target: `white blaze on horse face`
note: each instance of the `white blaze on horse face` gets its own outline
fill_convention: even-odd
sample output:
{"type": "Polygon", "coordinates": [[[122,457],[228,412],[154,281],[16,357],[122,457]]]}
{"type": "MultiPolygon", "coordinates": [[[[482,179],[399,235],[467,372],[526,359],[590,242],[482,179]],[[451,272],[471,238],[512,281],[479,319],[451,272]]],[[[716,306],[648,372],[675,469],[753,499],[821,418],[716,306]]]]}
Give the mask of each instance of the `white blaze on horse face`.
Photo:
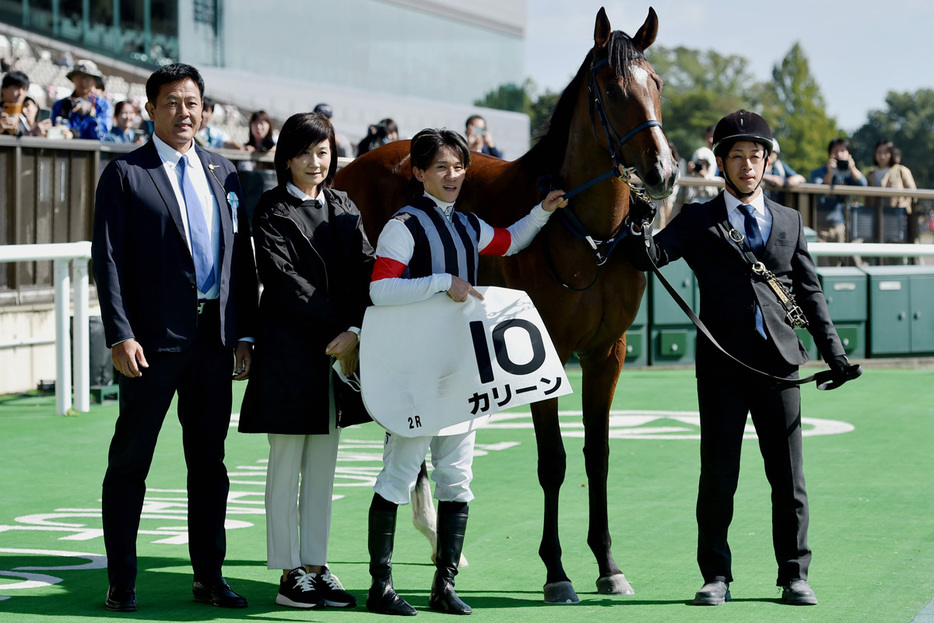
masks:
{"type": "MultiPolygon", "coordinates": [[[[674,170],[673,156],[669,147],[668,141],[661,127],[655,126],[648,130],[655,134],[655,138],[659,147],[658,152],[658,159],[663,164],[664,172],[666,178],[671,175],[674,170]]],[[[633,82],[643,89],[643,92],[648,93],[651,77],[648,71],[642,65],[631,65],[629,69],[631,78],[633,82]]],[[[647,106],[646,111],[647,119],[651,121],[661,121],[657,117],[653,108],[647,106]]]]}

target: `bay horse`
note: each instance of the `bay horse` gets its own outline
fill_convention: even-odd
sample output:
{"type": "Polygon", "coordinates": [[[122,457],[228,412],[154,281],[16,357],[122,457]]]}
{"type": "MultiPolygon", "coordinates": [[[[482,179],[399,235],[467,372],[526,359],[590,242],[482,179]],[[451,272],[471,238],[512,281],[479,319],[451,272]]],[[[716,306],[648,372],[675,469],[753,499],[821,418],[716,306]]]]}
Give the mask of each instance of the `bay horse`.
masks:
{"type": "MultiPolygon", "coordinates": [[[[609,411],[626,352],[625,333],[638,313],[646,278],[620,254],[611,253],[624,234],[631,192],[647,201],[669,196],[677,174],[661,123],[661,80],[643,54],[656,38],[659,19],[652,8],[634,37],[612,29],[603,7],[596,16],[594,43],[573,80],[564,90],[542,134],[532,149],[514,162],[474,153],[457,204],[458,210],[473,211],[493,226],[508,226],[528,213],[550,188],[568,189],[569,207],[557,212],[528,248],[514,256],[482,263],[479,285],[503,285],[526,291],[537,307],[564,363],[576,352],[582,371],[582,406],[585,434],[584,453],[589,495],[588,543],[599,565],[598,592],[604,594],[633,594],[633,590],[612,556],[607,512],[608,440],[609,411]],[[629,178],[635,172],[644,184],[638,189],[629,178]]],[[[545,601],[549,603],[577,603],[579,599],[562,565],[558,526],[559,491],[566,474],[566,454],[559,426],[557,399],[531,405],[537,445],[539,481],[544,493],[544,525],[539,553],[546,567],[545,601]]],[[[367,235],[374,244],[384,223],[404,204],[413,187],[408,141],[397,141],[365,154],[339,171],[334,186],[347,192],[362,212],[367,235]]]]}

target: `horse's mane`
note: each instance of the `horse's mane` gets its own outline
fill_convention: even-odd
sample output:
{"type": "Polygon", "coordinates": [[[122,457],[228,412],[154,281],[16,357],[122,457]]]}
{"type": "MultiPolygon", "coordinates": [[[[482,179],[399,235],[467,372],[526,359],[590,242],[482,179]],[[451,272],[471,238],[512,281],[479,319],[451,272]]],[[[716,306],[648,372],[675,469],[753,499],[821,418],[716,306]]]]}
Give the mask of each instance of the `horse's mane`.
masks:
{"type": "MultiPolygon", "coordinates": [[[[539,170],[556,173],[567,148],[570,127],[580,90],[586,88],[587,75],[592,63],[602,61],[603,53],[595,58],[593,49],[585,58],[576,75],[562,93],[551,115],[537,136],[535,144],[526,156],[539,170]]],[[[629,35],[621,31],[613,31],[605,48],[608,65],[615,77],[622,78],[624,85],[630,81],[630,67],[633,61],[645,58],[643,51],[636,47],[629,35]]]]}

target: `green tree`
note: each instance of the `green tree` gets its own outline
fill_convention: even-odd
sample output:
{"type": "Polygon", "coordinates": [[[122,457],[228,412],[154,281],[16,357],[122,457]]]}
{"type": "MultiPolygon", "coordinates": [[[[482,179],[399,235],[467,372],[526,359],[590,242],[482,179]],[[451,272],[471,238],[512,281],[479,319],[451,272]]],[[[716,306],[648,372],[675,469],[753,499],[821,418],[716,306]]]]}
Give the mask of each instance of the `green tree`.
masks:
{"type": "Polygon", "coordinates": [[[474,101],[474,105],[490,108],[530,114],[532,107],[532,100],[529,93],[534,90],[534,84],[530,79],[526,79],[525,83],[521,86],[513,83],[501,85],[492,91],[488,92],[483,98],[474,101]]]}
{"type": "Polygon", "coordinates": [[[934,188],[934,89],[922,89],[912,93],[889,92],[886,98],[886,110],[871,111],[866,123],[855,132],[852,142],[857,163],[868,169],[872,165],[874,146],[881,139],[892,140],[902,152],[902,161],[912,172],[918,186],[922,188],[934,188]]]}
{"type": "Polygon", "coordinates": [[[835,119],[827,116],[825,102],[819,87],[810,72],[809,63],[799,43],[795,43],[780,63],[774,66],[772,73],[772,84],[764,86],[760,96],[766,115],[775,135],[781,142],[783,160],[807,177],[810,171],[827,161],[827,145],[832,139],[842,135],[837,126],[835,119]]]}
{"type": "Polygon", "coordinates": [[[657,46],[647,51],[647,57],[665,83],[662,104],[662,115],[666,134],[676,147],[683,158],[689,158],[693,151],[704,144],[703,139],[704,130],[723,116],[740,108],[757,108],[761,99],[757,95],[761,92],[748,69],[748,60],[736,55],[724,56],[714,51],[701,51],[684,47],[668,48],[657,46]]]}

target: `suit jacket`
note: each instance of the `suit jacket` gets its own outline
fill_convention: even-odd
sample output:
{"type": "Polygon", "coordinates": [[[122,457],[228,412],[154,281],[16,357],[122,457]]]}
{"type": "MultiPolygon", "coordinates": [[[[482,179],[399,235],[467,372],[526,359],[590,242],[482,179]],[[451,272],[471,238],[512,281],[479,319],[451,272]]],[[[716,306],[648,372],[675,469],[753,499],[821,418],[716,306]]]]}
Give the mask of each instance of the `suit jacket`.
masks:
{"type": "MultiPolygon", "coordinates": [[[[197,292],[194,264],[186,239],[180,207],[154,144],[150,143],[111,162],[105,169],[99,181],[96,196],[92,250],[93,266],[108,347],[133,337],[147,350],[178,352],[188,347],[197,329],[197,292]]],[[[238,233],[234,232],[233,208],[227,198],[228,192],[243,197],[234,166],[222,156],[194,147],[205,169],[205,175],[217,201],[220,216],[219,295],[222,344],[233,349],[239,338],[254,336],[257,302],[257,282],[247,216],[242,202],[237,202],[238,233]]]]}
{"type": "MultiPolygon", "coordinates": [[[[755,365],[754,356],[756,335],[754,306],[757,302],[762,311],[766,332],[777,356],[774,361],[780,366],[796,367],[810,359],[791,325],[786,320],[785,312],[771,288],[753,275],[739,248],[717,226],[728,219],[722,192],[709,202],[688,204],[667,226],[656,235],[649,251],[660,266],[683,257],[697,276],[701,298],[700,317],[720,344],[739,360],[755,365]]],[[[831,321],[813,262],[807,250],[801,215],[796,211],[765,198],[765,206],[772,216],[772,228],[764,250],[757,258],[791,290],[809,322],[808,328],[826,361],[845,352],[831,321]]],[[[698,374],[702,374],[704,365],[715,363],[721,356],[707,339],[700,339],[697,352],[698,374]]],[[[642,270],[651,270],[642,240],[632,237],[627,246],[634,264],[642,270]]]]}

